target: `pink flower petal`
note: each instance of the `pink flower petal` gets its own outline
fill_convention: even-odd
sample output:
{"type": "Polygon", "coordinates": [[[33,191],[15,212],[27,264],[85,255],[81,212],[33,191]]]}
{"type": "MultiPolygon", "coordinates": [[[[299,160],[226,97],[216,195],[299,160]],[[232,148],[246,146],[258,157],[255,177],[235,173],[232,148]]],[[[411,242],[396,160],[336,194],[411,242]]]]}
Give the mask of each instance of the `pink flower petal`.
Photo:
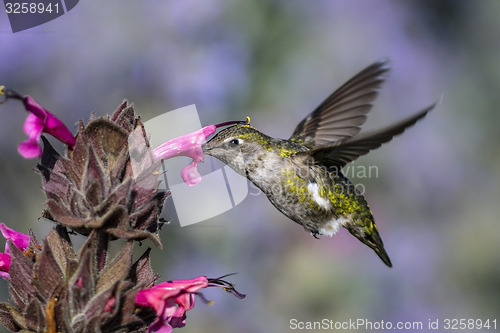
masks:
{"type": "Polygon", "coordinates": [[[197,169],[197,162],[193,160],[190,164],[182,169],[181,174],[183,181],[189,186],[193,186],[199,183],[202,179],[202,178],[200,174],[197,169]]]}
{"type": "Polygon", "coordinates": [[[38,157],[39,159],[42,155],[42,150],[40,146],[40,137],[42,133],[44,126],[44,120],[39,118],[33,114],[29,114],[27,117],[23,126],[24,131],[29,137],[28,139],[20,144],[18,148],[18,152],[25,158],[33,158],[38,157]]]}
{"type": "MultiPolygon", "coordinates": [[[[4,237],[8,240],[10,239],[22,252],[28,247],[30,239],[29,235],[26,235],[9,228],[4,224],[0,222],[0,231],[4,237]]],[[[9,278],[9,272],[11,260],[10,251],[8,241],[5,246],[5,253],[0,253],[0,277],[5,278],[9,278]]]]}
{"type": "Polygon", "coordinates": [[[24,96],[23,99],[23,103],[25,106],[26,110],[35,116],[40,119],[44,119],[44,123],[47,117],[46,113],[48,111],[41,106],[30,96],[24,96]]]}
{"type": "Polygon", "coordinates": [[[43,131],[45,124],[46,120],[45,118],[47,117],[41,118],[40,118],[33,114],[29,114],[26,119],[24,123],[23,128],[24,132],[31,138],[38,138],[38,142],[43,131]]]}
{"type": "MultiPolygon", "coordinates": [[[[2,234],[6,239],[10,239],[21,251],[23,251],[28,247],[30,239],[30,236],[16,231],[12,229],[11,229],[4,224],[0,222],[0,231],[2,234]]],[[[9,254],[8,249],[8,242],[6,245],[6,253],[9,254]]]]}
{"type": "Polygon", "coordinates": [[[208,280],[204,275],[197,278],[188,280],[181,280],[164,282],[147,289],[139,291],[136,297],[136,304],[141,306],[150,307],[155,310],[157,317],[148,330],[148,332],[171,332],[174,327],[184,327],[186,316],[185,312],[194,306],[194,293],[209,285],[208,280]]]}
{"type": "Polygon", "coordinates": [[[76,142],[76,139],[63,122],[56,117],[54,115],[47,111],[47,122],[45,127],[44,132],[49,134],[66,144],[71,148],[73,148],[76,142]]]}
{"type": "Polygon", "coordinates": [[[1,85],[0,90],[0,94],[5,95],[5,100],[12,98],[13,99],[17,99],[22,101],[26,110],[29,114],[23,126],[24,132],[28,135],[28,139],[19,145],[18,151],[23,157],[28,158],[41,157],[43,151],[39,147],[40,137],[43,132],[52,135],[57,139],[68,145],[71,150],[75,146],[76,140],[72,134],[62,121],[40,105],[30,96],[23,96],[11,89],[8,89],[1,85]]]}
{"type": "Polygon", "coordinates": [[[201,161],[203,158],[203,153],[201,145],[206,138],[216,132],[216,128],[215,125],[209,125],[199,130],[185,135],[183,135],[172,139],[156,148],[153,152],[158,159],[167,159],[178,156],[185,156],[190,157],[194,160],[201,161]]]}
{"type": "Polygon", "coordinates": [[[201,181],[201,176],[197,169],[197,164],[203,160],[204,156],[201,145],[207,137],[216,132],[216,125],[209,125],[199,130],[182,136],[180,136],[170,140],[153,150],[154,155],[158,159],[167,159],[179,156],[187,156],[194,160],[182,170],[181,175],[185,183],[189,186],[193,186],[201,181]]]}
{"type": "Polygon", "coordinates": [[[149,327],[147,332],[149,333],[153,332],[158,333],[170,333],[173,331],[173,327],[167,323],[160,322],[159,320],[155,320],[151,326],[149,327]]]}
{"type": "Polygon", "coordinates": [[[42,149],[39,144],[34,142],[30,140],[28,140],[19,144],[18,149],[19,154],[28,159],[33,158],[41,158],[42,154],[42,149]]]}
{"type": "MultiPolygon", "coordinates": [[[[30,113],[40,119],[43,124],[42,130],[46,133],[51,135],[66,144],[71,148],[73,148],[76,142],[75,138],[63,122],[50,112],[46,109],[39,105],[33,98],[29,96],[25,96],[23,101],[26,109],[30,113]]],[[[29,133],[26,134],[30,135],[29,133]]]]}
{"type": "Polygon", "coordinates": [[[5,253],[0,253],[0,277],[5,279],[9,278],[9,271],[10,267],[11,259],[10,255],[5,253]]]}

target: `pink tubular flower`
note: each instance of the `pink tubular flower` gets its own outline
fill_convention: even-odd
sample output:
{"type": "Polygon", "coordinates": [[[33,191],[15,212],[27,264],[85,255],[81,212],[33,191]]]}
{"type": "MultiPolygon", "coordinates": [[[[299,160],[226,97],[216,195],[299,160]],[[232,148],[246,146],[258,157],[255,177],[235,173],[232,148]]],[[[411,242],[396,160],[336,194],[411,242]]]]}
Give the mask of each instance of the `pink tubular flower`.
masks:
{"type": "Polygon", "coordinates": [[[189,186],[193,186],[197,184],[201,181],[201,176],[196,168],[198,163],[202,161],[204,156],[201,145],[207,137],[216,132],[216,125],[209,125],[199,130],[173,139],[172,139],[161,145],[155,149],[153,151],[157,159],[167,159],[178,156],[187,156],[194,160],[182,170],[181,175],[185,183],[189,186]]]}
{"type": "Polygon", "coordinates": [[[184,327],[186,316],[185,312],[191,309],[194,305],[194,293],[203,288],[208,287],[208,280],[204,275],[194,279],[164,282],[145,290],[141,290],[137,295],[136,300],[136,304],[141,306],[150,307],[155,310],[157,317],[149,328],[148,332],[153,332],[170,333],[174,327],[184,327]]]}
{"type": "MultiPolygon", "coordinates": [[[[22,252],[29,246],[30,236],[16,231],[7,227],[4,223],[0,223],[0,231],[4,237],[8,240],[10,239],[22,252]]],[[[4,253],[0,253],[0,277],[4,278],[4,279],[9,277],[9,272],[11,260],[10,251],[8,243],[6,243],[4,253]]]]}
{"type": "Polygon", "coordinates": [[[11,258],[9,254],[0,252],[0,277],[6,279],[10,278],[9,277],[9,273],[8,273],[10,268],[11,258]]]}
{"type": "Polygon", "coordinates": [[[180,280],[164,282],[147,289],[139,291],[136,297],[136,304],[145,307],[149,307],[155,310],[157,317],[149,327],[148,332],[170,333],[174,328],[186,326],[186,312],[194,307],[195,294],[199,295],[203,301],[206,301],[202,294],[198,292],[202,288],[218,286],[240,298],[245,298],[245,295],[238,293],[232,284],[222,280],[221,278],[213,279],[209,279],[205,276],[201,276],[197,278],[188,280],[180,280]]]}
{"type": "Polygon", "coordinates": [[[204,155],[201,145],[205,140],[206,138],[215,133],[216,129],[220,127],[237,124],[248,123],[249,119],[246,121],[232,121],[214,125],[209,125],[197,131],[174,138],[159,146],[152,151],[157,159],[167,159],[178,156],[186,156],[191,158],[194,160],[180,172],[185,183],[189,186],[193,186],[197,184],[201,181],[201,176],[197,169],[197,164],[203,161],[204,155]]]}
{"type": "Polygon", "coordinates": [[[42,149],[40,145],[40,137],[43,132],[51,135],[67,145],[72,149],[76,142],[74,137],[65,124],[50,112],[41,106],[30,96],[22,96],[11,89],[6,89],[2,85],[0,88],[0,93],[5,95],[5,99],[14,98],[22,101],[26,110],[30,113],[26,119],[23,127],[24,131],[28,136],[28,139],[19,145],[18,150],[21,155],[26,158],[42,157],[42,149]]]}

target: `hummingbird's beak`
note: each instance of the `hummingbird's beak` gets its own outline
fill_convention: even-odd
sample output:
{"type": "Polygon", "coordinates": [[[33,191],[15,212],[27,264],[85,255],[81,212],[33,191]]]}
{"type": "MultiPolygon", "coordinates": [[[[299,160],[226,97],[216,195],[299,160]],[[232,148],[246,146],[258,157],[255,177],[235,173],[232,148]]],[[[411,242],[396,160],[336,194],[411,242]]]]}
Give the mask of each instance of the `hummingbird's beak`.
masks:
{"type": "Polygon", "coordinates": [[[208,147],[207,148],[207,143],[205,143],[201,145],[201,147],[203,151],[203,153],[210,153],[208,152],[212,149],[208,147]]]}
{"type": "Polygon", "coordinates": [[[214,147],[214,143],[212,141],[213,138],[212,138],[201,144],[201,147],[203,151],[203,153],[210,154],[210,152],[214,147]]]}

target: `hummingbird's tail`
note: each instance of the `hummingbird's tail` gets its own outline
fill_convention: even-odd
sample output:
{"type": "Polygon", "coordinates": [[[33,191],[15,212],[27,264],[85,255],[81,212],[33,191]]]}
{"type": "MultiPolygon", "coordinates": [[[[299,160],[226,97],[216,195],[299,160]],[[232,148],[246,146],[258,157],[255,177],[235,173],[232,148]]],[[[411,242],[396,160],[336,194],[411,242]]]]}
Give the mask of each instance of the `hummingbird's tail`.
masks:
{"type": "Polygon", "coordinates": [[[344,227],[353,235],[366,245],[373,249],[380,258],[388,267],[392,267],[391,261],[384,247],[383,242],[378,232],[376,225],[372,222],[368,228],[361,228],[354,223],[344,224],[344,227]]]}
{"type": "Polygon", "coordinates": [[[372,240],[364,241],[362,239],[363,243],[364,243],[374,250],[376,253],[380,258],[388,267],[392,267],[392,264],[390,259],[387,253],[384,248],[383,243],[380,237],[377,232],[377,237],[372,240]]]}

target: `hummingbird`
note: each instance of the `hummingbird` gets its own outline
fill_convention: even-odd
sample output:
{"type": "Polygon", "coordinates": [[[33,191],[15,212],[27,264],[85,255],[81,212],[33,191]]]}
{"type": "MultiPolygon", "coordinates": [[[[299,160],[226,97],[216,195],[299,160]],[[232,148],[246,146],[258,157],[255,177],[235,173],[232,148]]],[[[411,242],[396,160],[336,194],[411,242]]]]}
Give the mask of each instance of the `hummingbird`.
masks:
{"type": "Polygon", "coordinates": [[[202,146],[204,153],[218,159],[249,180],[259,188],[279,211],[317,238],[321,235],[334,236],[341,226],[374,251],[387,266],[392,267],[391,261],[385,249],[371,210],[364,196],[342,172],[342,168],[348,163],[389,141],[426,116],[428,112],[434,108],[435,103],[407,118],[379,130],[359,134],[361,125],[365,122],[369,111],[381,85],[386,79],[389,69],[388,61],[384,59],[374,63],[358,73],[338,89],[297,125],[289,140],[273,138],[246,124],[238,124],[222,130],[202,146]]]}

